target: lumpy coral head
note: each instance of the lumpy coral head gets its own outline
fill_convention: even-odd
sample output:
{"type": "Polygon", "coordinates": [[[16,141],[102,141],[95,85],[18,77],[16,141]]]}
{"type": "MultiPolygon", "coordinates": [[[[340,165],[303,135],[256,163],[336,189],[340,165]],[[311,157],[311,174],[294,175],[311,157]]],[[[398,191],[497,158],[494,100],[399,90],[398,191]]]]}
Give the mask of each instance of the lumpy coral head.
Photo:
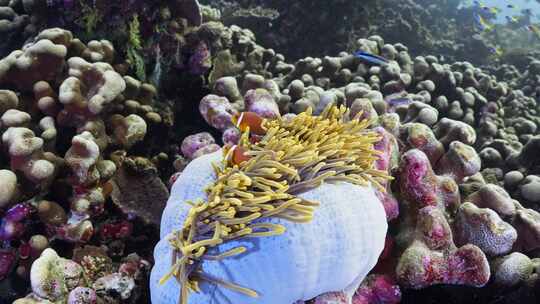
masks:
{"type": "MultiPolygon", "coordinates": [[[[259,221],[285,226],[285,234],[261,238],[245,238],[225,243],[218,248],[220,253],[239,246],[246,246],[246,253],[219,261],[206,260],[202,264],[203,271],[216,278],[250,288],[258,293],[259,297],[254,298],[218,285],[204,283],[200,285],[201,292],[191,294],[188,303],[193,304],[201,303],[208,304],[228,303],[289,304],[299,300],[307,300],[328,292],[346,290],[350,298],[362,280],[376,263],[383,248],[387,228],[385,210],[371,188],[345,183],[334,184],[324,183],[321,186],[300,195],[304,199],[316,201],[321,203],[315,210],[313,220],[307,223],[295,223],[279,218],[266,218],[259,221]]],[[[169,280],[162,285],[157,282],[170,270],[173,250],[167,238],[175,230],[181,228],[192,207],[186,201],[205,197],[204,188],[216,178],[211,163],[221,161],[220,151],[194,159],[186,168],[173,186],[169,200],[163,214],[161,226],[161,240],[156,247],[154,253],[156,263],[152,271],[150,284],[152,303],[177,303],[180,291],[180,287],[176,280],[169,280]]]]}

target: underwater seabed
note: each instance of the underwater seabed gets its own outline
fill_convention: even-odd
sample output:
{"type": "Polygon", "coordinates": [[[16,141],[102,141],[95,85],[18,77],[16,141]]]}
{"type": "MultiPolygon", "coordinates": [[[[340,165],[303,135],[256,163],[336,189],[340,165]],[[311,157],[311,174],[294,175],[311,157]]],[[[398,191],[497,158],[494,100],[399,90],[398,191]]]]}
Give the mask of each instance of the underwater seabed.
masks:
{"type": "Polygon", "coordinates": [[[0,303],[31,304],[172,303],[365,304],[422,303],[538,303],[540,294],[540,176],[538,150],[540,55],[535,50],[535,26],[526,33],[507,24],[493,24],[486,14],[487,32],[480,32],[473,18],[482,6],[457,8],[460,1],[443,1],[436,7],[425,1],[299,1],[285,5],[276,1],[207,1],[204,5],[195,0],[153,1],[88,1],[0,0],[0,119],[0,303]]]}

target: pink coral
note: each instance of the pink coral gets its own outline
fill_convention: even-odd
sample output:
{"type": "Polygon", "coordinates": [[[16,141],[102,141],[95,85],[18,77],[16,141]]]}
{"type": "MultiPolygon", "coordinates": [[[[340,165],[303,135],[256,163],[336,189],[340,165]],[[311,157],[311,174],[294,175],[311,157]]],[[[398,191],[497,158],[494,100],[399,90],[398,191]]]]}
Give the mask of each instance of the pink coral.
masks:
{"type": "Polygon", "coordinates": [[[399,182],[402,198],[421,208],[422,207],[433,205],[438,205],[444,208],[450,207],[454,210],[459,204],[460,198],[457,185],[451,178],[442,176],[436,176],[425,153],[419,150],[415,149],[408,151],[402,155],[399,170],[399,182]]]}
{"type": "MultiPolygon", "coordinates": [[[[374,145],[374,149],[382,152],[378,159],[375,163],[375,167],[379,170],[386,171],[389,175],[397,165],[399,152],[397,142],[394,136],[381,127],[378,127],[373,130],[380,135],[381,139],[374,145]]],[[[376,194],[383,204],[388,221],[392,220],[398,217],[399,213],[399,205],[397,200],[390,190],[390,183],[386,182],[386,184],[381,186],[386,187],[386,192],[376,191],[376,194]]]]}
{"type": "Polygon", "coordinates": [[[387,275],[371,274],[365,279],[357,290],[352,300],[352,304],[398,304],[401,300],[401,291],[396,281],[387,275]]]}
{"type": "Polygon", "coordinates": [[[420,209],[413,243],[407,248],[400,258],[396,271],[399,282],[405,287],[418,289],[437,284],[455,284],[475,286],[479,287],[485,285],[490,277],[489,265],[485,254],[477,247],[473,245],[466,245],[457,249],[453,242],[451,229],[442,211],[435,206],[428,206],[420,209]]]}

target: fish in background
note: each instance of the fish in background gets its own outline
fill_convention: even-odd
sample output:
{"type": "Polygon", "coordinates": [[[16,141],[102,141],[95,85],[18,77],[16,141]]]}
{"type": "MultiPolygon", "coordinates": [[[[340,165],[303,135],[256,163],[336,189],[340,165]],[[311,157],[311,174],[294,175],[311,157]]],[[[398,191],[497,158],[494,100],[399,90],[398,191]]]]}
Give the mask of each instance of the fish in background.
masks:
{"type": "Polygon", "coordinates": [[[486,5],[479,1],[474,1],[474,5],[479,8],[494,15],[496,15],[501,12],[501,9],[495,6],[494,7],[490,7],[486,5]]]}
{"type": "Polygon", "coordinates": [[[386,65],[390,62],[386,58],[366,52],[362,51],[358,51],[354,53],[354,56],[362,61],[362,62],[375,65],[386,65]]]}
{"type": "Polygon", "coordinates": [[[518,23],[519,21],[518,17],[514,16],[505,16],[506,19],[508,23],[518,23]]]}
{"type": "Polygon", "coordinates": [[[473,14],[475,26],[481,31],[489,31],[493,29],[493,25],[489,24],[484,18],[477,13],[475,13],[473,14]]]}
{"type": "Polygon", "coordinates": [[[494,56],[499,57],[503,55],[503,51],[501,47],[499,46],[490,46],[488,49],[489,52],[494,56]]]}
{"type": "Polygon", "coordinates": [[[530,24],[526,26],[526,28],[529,32],[533,33],[533,35],[539,39],[540,39],[540,29],[537,25],[531,24],[530,24]]]}
{"type": "Polygon", "coordinates": [[[497,15],[501,10],[497,7],[491,7],[485,6],[481,6],[482,9],[494,15],[497,15]]]}

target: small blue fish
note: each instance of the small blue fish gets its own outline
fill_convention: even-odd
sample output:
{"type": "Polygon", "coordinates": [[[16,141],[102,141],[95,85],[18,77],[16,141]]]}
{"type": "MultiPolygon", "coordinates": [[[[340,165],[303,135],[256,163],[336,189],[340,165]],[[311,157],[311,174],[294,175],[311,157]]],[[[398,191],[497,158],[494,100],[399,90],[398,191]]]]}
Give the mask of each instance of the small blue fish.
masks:
{"type": "Polygon", "coordinates": [[[389,61],[385,58],[372,54],[362,51],[358,51],[354,53],[355,57],[366,63],[368,63],[376,65],[385,65],[389,63],[389,61]]]}

